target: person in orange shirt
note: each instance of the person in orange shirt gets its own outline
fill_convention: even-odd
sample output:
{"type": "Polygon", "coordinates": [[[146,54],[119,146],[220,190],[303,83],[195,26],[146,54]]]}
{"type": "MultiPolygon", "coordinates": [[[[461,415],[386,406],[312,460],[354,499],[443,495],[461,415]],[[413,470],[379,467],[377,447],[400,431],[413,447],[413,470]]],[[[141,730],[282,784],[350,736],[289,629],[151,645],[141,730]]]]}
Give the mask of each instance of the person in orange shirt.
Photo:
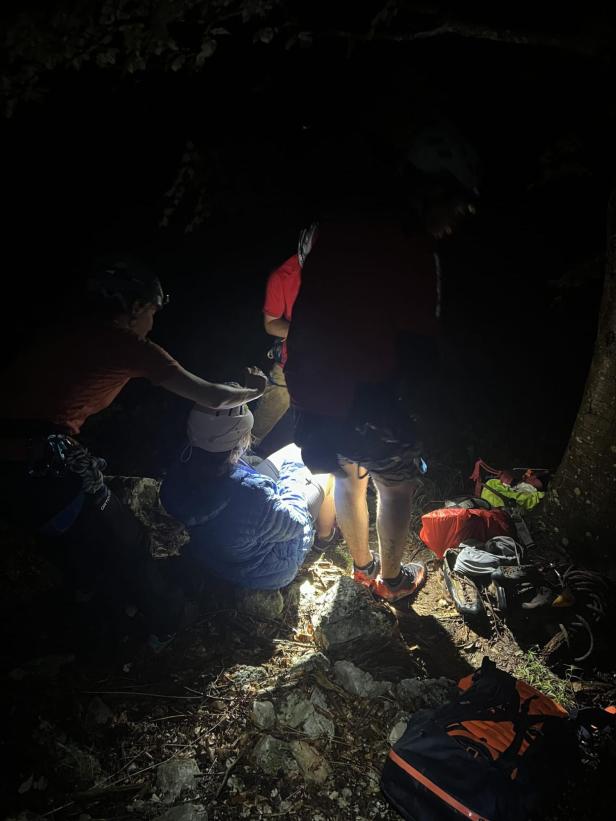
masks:
{"type": "Polygon", "coordinates": [[[258,368],[247,368],[244,387],[209,382],[183,368],[169,353],[148,339],[157,312],[169,301],[157,278],[137,264],[119,260],[96,272],[89,282],[91,299],[72,324],[50,332],[18,357],[2,376],[3,392],[0,409],[0,515],[3,520],[63,538],[71,571],[77,579],[76,586],[94,581],[108,598],[120,591],[150,619],[154,633],[160,633],[166,610],[152,593],[156,583],[148,533],[134,515],[109,489],[104,478],[105,460],[91,454],[76,438],[87,419],[110,405],[130,379],[140,377],[214,411],[236,408],[261,396],[268,380],[258,368]]]}

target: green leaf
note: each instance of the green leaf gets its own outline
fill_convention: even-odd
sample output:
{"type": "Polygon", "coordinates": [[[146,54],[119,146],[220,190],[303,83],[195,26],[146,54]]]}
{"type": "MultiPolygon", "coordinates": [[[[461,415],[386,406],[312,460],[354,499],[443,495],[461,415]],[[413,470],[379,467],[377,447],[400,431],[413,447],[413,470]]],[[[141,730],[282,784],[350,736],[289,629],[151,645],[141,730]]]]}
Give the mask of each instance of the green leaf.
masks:
{"type": "Polygon", "coordinates": [[[196,67],[201,67],[207,59],[213,55],[217,47],[217,41],[212,39],[207,39],[202,42],[201,48],[195,60],[196,67]]]}
{"type": "Polygon", "coordinates": [[[270,27],[266,27],[260,30],[255,34],[255,39],[265,44],[271,43],[274,38],[275,34],[275,30],[270,27]]]}

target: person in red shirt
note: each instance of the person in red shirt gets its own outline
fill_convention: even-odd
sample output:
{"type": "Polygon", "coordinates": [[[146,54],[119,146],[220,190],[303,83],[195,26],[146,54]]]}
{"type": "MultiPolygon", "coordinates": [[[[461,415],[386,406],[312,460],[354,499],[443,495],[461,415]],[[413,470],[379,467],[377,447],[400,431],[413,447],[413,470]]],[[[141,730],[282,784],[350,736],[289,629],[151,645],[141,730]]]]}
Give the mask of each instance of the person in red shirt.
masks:
{"type": "Polygon", "coordinates": [[[313,245],[317,231],[317,225],[313,224],[308,228],[303,230],[300,235],[297,252],[271,273],[267,282],[263,311],[265,332],[276,338],[276,342],[268,354],[273,364],[269,374],[269,383],[254,413],[253,444],[257,448],[289,409],[290,401],[285,379],[284,368],[287,356],[286,343],[294,305],[301,286],[301,273],[303,265],[313,245]]]}
{"type": "Polygon", "coordinates": [[[409,530],[416,477],[426,470],[413,417],[399,395],[405,363],[399,352],[403,336],[412,336],[417,351],[437,334],[441,291],[440,264],[432,240],[451,233],[460,217],[472,210],[475,196],[470,151],[458,149],[435,129],[427,128],[422,143],[413,145],[410,160],[418,171],[412,190],[416,200],[414,217],[401,203],[401,196],[395,185],[385,188],[382,173],[369,178],[368,161],[348,169],[343,199],[319,225],[319,240],[302,270],[302,287],[294,307],[293,320],[287,339],[288,355],[285,372],[296,419],[294,441],[301,447],[304,463],[314,472],[335,473],[335,501],[337,521],[354,560],[354,577],[388,602],[404,602],[423,585],[427,573],[422,563],[400,564],[409,530]],[[369,476],[377,491],[377,529],[379,553],[371,553],[366,495],[369,476]],[[368,186],[349,195],[348,185],[368,186]]]}
{"type": "Polygon", "coordinates": [[[148,533],[108,487],[103,474],[105,461],[89,453],[76,439],[86,419],[109,406],[130,379],[140,377],[213,410],[231,409],[262,396],[267,379],[256,367],[247,369],[244,387],[209,382],[183,368],[169,353],[148,339],[156,314],[168,301],[157,278],[139,268],[120,261],[98,272],[90,281],[91,304],[74,323],[51,334],[20,355],[2,376],[3,394],[0,406],[0,475],[2,519],[60,536],[74,547],[77,561],[72,565],[113,568],[113,581],[103,586],[110,591],[121,582],[135,603],[156,622],[165,609],[152,596],[155,583],[148,533]]]}

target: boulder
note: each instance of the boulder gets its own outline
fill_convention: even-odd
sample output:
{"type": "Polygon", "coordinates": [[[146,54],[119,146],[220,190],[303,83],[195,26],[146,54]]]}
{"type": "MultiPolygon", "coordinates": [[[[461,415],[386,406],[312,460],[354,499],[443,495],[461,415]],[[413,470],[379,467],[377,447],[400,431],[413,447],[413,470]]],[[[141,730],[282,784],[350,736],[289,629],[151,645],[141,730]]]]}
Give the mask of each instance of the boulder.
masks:
{"type": "Polygon", "coordinates": [[[227,673],[227,677],[236,685],[243,686],[261,681],[268,676],[267,670],[263,666],[243,665],[239,665],[227,673]]]}
{"type": "Polygon", "coordinates": [[[322,784],[331,776],[331,767],[325,758],[312,746],[306,742],[302,741],[292,741],[290,747],[293,755],[305,780],[317,784],[322,784]]]}
{"type": "Polygon", "coordinates": [[[388,740],[391,745],[394,745],[402,736],[406,730],[408,722],[408,720],[400,719],[393,725],[388,735],[388,740]]]}
{"type": "Polygon", "coordinates": [[[371,674],[363,671],[351,662],[346,660],[339,660],[334,665],[334,674],[337,681],[346,691],[352,695],[368,698],[374,698],[392,692],[393,686],[390,682],[384,681],[375,681],[371,674]]]}
{"type": "Polygon", "coordinates": [[[288,695],[278,711],[279,726],[283,729],[287,727],[294,729],[300,729],[308,736],[313,739],[324,736],[331,739],[335,734],[334,722],[315,708],[327,709],[327,703],[321,691],[315,690],[310,700],[306,699],[300,692],[293,692],[288,695]]]}
{"type": "Polygon", "coordinates": [[[106,478],[107,484],[123,503],[130,507],[135,515],[149,531],[151,539],[151,548],[154,555],[158,557],[163,557],[180,554],[183,546],[190,540],[190,536],[183,524],[169,515],[160,502],[160,482],[151,478],[115,476],[106,478]]]}
{"type": "Polygon", "coordinates": [[[86,723],[91,727],[106,725],[113,717],[113,712],[103,701],[100,697],[96,696],[89,703],[86,713],[86,723]]]}
{"type": "Polygon", "coordinates": [[[58,771],[70,782],[73,787],[79,790],[85,790],[91,788],[104,776],[100,763],[97,758],[87,751],[82,749],[75,744],[71,743],[64,744],[56,742],[59,755],[57,762],[58,771]]]}
{"type": "Polygon", "coordinates": [[[296,729],[309,717],[314,713],[314,706],[301,692],[293,691],[286,698],[278,710],[278,719],[281,725],[296,729]]]}
{"type": "Polygon", "coordinates": [[[196,784],[195,781],[197,776],[201,775],[201,771],[194,759],[176,759],[160,764],[157,769],[157,776],[156,781],[157,787],[166,802],[171,803],[177,798],[186,790],[193,790],[196,784]]]}
{"type": "Polygon", "coordinates": [[[252,714],[252,720],[258,728],[264,730],[270,729],[276,724],[276,715],[273,703],[269,701],[256,701],[253,703],[252,714]]]}
{"type": "Polygon", "coordinates": [[[387,644],[400,639],[396,618],[390,609],[374,600],[368,589],[354,582],[352,578],[343,575],[317,602],[317,607],[312,619],[315,639],[319,647],[334,658],[352,657],[356,653],[364,653],[380,650],[387,644]]]}
{"type": "Polygon", "coordinates": [[[260,738],[253,751],[253,758],[257,767],[267,774],[274,775],[281,773],[286,776],[294,774],[298,772],[298,765],[291,752],[290,745],[286,742],[277,739],[270,735],[267,735],[260,738]]]}
{"type": "Polygon", "coordinates": [[[327,671],[330,667],[330,661],[322,652],[309,652],[292,664],[288,669],[288,675],[301,675],[317,671],[327,671]]]}
{"type": "Polygon", "coordinates": [[[276,620],[280,618],[284,608],[284,600],[280,591],[241,590],[236,593],[236,601],[238,609],[258,620],[276,620]]]}

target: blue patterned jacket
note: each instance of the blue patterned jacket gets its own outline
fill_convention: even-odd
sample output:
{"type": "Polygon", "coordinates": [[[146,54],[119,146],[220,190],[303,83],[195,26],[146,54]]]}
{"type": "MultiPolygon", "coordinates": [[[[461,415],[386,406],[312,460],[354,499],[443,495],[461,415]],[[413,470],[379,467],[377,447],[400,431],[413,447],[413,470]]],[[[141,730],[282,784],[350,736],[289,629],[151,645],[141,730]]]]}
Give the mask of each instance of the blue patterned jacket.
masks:
{"type": "Polygon", "coordinates": [[[221,577],[244,588],[271,590],[286,586],[294,579],[314,539],[314,527],[303,492],[305,481],[303,474],[304,466],[296,462],[284,462],[277,482],[256,472],[253,468],[242,462],[236,465],[229,476],[195,483],[194,472],[185,464],[177,462],[161,485],[161,501],[170,514],[185,524],[191,533],[190,551],[209,570],[221,577]]]}

